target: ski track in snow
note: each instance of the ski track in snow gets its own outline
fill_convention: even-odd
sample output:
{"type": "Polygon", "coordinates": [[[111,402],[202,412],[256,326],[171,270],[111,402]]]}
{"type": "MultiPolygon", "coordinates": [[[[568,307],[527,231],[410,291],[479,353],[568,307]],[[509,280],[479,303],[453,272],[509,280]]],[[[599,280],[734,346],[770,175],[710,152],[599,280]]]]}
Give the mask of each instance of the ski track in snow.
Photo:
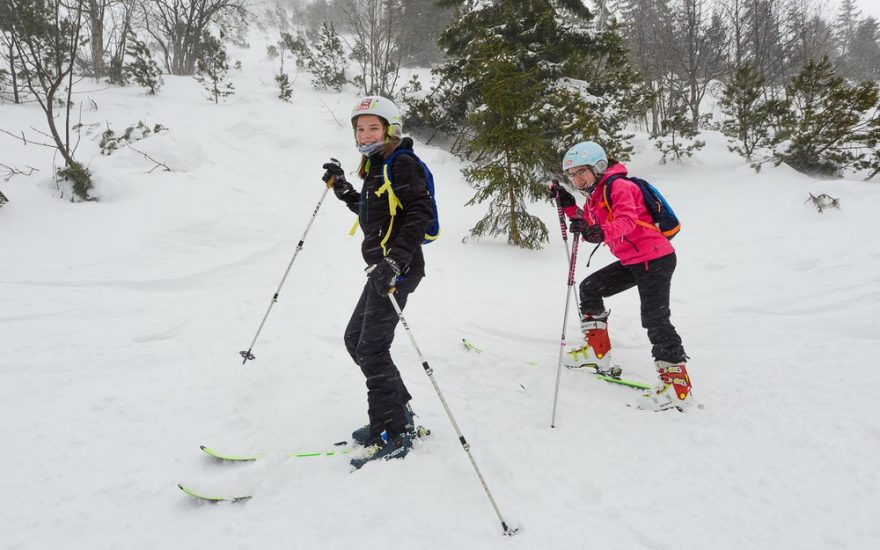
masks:
{"type": "MultiPolygon", "coordinates": [[[[875,396],[880,300],[880,240],[873,238],[880,187],[869,182],[812,180],[780,166],[754,174],[711,131],[697,163],[660,166],[648,140],[639,136],[630,171],[658,184],[684,221],[672,299],[673,319],[689,351],[695,395],[706,408],[683,414],[651,414],[625,407],[637,393],[564,368],[555,430],[549,428],[567,271],[553,207],[532,205],[551,230],[551,243],[539,252],[526,252],[493,241],[460,242],[484,208],[463,206],[472,194],[454,157],[433,147],[416,146],[437,177],[443,236],[425,250],[428,274],[404,312],[507,522],[522,528],[518,536],[506,539],[402,328],[391,351],[411,391],[420,422],[434,430],[405,461],[372,464],[353,474],[345,456],[287,460],[288,452],[326,450],[366,420],[363,378],[344,350],[341,336],[364,280],[357,239],[346,236],[354,216],[328,194],[246,367],[237,352],[248,346],[323,190],[320,165],[333,155],[353,172],[358,158],[349,128],[337,126],[327,109],[344,122],[357,91],[317,93],[300,77],[291,105],[276,100],[259,35],[250,50],[232,50],[245,70],[230,72],[237,93],[221,106],[205,102],[193,79],[169,77],[157,98],[134,88],[112,89],[84,80],[77,86],[101,108],[83,114],[84,122],[112,125],[117,131],[141,119],[170,128],[135,145],[174,170],[147,174],[153,165],[131,150],[98,156],[98,133],[84,136],[78,156],[91,161],[99,204],[72,204],[57,197],[47,152],[5,140],[1,161],[39,167],[40,173],[1,183],[11,202],[0,209],[0,438],[6,452],[0,454],[0,548],[53,548],[362,548],[597,548],[644,549],[871,548],[880,546],[877,458],[880,454],[880,417],[875,396]],[[254,500],[206,506],[180,493],[178,481],[207,492],[254,492],[254,500]],[[265,452],[267,458],[254,464],[217,464],[199,450],[200,443],[229,452],[265,452]],[[819,214],[804,201],[809,191],[841,197],[841,209],[819,214]],[[485,353],[465,351],[460,339],[467,338],[485,353]]],[[[648,342],[638,318],[638,298],[633,291],[609,300],[615,356],[630,379],[654,381],[648,342]]],[[[37,107],[1,105],[0,119],[6,129],[42,127],[37,107]]],[[[612,261],[605,249],[578,266],[578,279],[612,261]]],[[[577,320],[571,315],[566,339],[578,345],[577,320]]]]}

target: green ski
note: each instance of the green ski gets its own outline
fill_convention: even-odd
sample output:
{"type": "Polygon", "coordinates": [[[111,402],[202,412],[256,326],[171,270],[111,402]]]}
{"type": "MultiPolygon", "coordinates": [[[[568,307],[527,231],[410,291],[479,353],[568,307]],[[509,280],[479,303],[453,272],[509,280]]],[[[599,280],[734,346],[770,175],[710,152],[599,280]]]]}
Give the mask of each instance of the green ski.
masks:
{"type": "Polygon", "coordinates": [[[587,369],[598,378],[604,381],[611,383],[625,386],[640,390],[647,390],[652,389],[650,385],[645,383],[634,381],[616,378],[598,373],[594,364],[583,364],[575,366],[566,365],[566,367],[572,370],[587,369]]]}
{"type": "Polygon", "coordinates": [[[462,338],[462,342],[465,349],[469,351],[473,351],[478,353],[482,353],[482,350],[478,348],[470,342],[465,338],[462,338]]]}
{"type": "Polygon", "coordinates": [[[245,495],[233,497],[208,496],[182,484],[178,484],[178,488],[188,495],[205,502],[215,503],[226,502],[235,502],[244,501],[253,497],[250,495],[245,495]]]}
{"type": "MultiPolygon", "coordinates": [[[[213,458],[221,461],[236,462],[252,462],[265,457],[263,454],[237,454],[221,452],[202,445],[201,450],[213,458]]],[[[293,452],[288,454],[286,458],[306,458],[313,457],[342,455],[350,453],[354,450],[349,447],[347,441],[342,441],[333,445],[339,448],[321,451],[311,452],[293,452]]]]}

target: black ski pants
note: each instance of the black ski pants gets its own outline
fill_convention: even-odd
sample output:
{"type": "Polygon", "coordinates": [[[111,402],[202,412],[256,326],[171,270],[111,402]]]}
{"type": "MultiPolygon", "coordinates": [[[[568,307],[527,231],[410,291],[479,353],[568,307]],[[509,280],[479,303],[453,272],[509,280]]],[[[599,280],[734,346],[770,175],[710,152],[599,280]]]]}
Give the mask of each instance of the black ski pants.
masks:
{"type": "MultiPolygon", "coordinates": [[[[390,437],[404,432],[406,423],[404,412],[406,403],[410,401],[411,397],[390,354],[390,349],[399,318],[389,298],[378,294],[372,284],[367,281],[345,331],[344,340],[347,350],[366,378],[368,410],[371,438],[377,438],[386,429],[390,437]]],[[[422,277],[408,277],[399,282],[394,295],[402,310],[405,306],[408,297],[420,283],[422,277]]]]}
{"type": "Polygon", "coordinates": [[[642,326],[647,329],[648,337],[652,345],[652,354],[655,359],[678,363],[687,359],[681,339],[670,320],[670,295],[671,279],[677,263],[675,252],[650,261],[632,265],[622,265],[619,261],[611,264],[591,274],[580,283],[580,309],[583,314],[598,314],[605,311],[603,298],[612,296],[636,286],[640,296],[642,326]]]}

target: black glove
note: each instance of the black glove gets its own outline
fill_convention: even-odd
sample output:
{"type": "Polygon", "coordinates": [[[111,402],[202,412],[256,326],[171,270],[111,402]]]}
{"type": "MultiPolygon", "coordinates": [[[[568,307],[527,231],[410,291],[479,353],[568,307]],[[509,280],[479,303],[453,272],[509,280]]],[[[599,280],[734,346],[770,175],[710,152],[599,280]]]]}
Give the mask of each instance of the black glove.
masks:
{"type": "Polygon", "coordinates": [[[560,184],[558,180],[553,179],[548,189],[550,197],[557,201],[559,206],[563,208],[572,206],[576,206],[576,200],[573,195],[566,190],[564,186],[560,184]]]}
{"type": "Polygon", "coordinates": [[[353,186],[346,180],[344,171],[337,159],[331,158],[331,162],[326,163],[322,166],[325,170],[322,180],[326,183],[332,178],[334,178],[333,187],[334,193],[340,200],[344,200],[344,195],[353,190],[353,186]]]}
{"type": "Polygon", "coordinates": [[[370,282],[380,296],[384,297],[388,295],[391,288],[395,287],[397,283],[397,279],[401,271],[399,265],[392,258],[386,257],[382,261],[377,264],[370,266],[366,269],[370,282]]]}
{"type": "Polygon", "coordinates": [[[582,231],[582,235],[586,241],[594,244],[598,244],[604,242],[604,233],[599,224],[595,224],[593,225],[588,225],[585,231],[582,231]]]}
{"type": "Polygon", "coordinates": [[[588,229],[589,225],[586,219],[579,217],[571,219],[569,230],[571,233],[584,234],[588,229]]]}

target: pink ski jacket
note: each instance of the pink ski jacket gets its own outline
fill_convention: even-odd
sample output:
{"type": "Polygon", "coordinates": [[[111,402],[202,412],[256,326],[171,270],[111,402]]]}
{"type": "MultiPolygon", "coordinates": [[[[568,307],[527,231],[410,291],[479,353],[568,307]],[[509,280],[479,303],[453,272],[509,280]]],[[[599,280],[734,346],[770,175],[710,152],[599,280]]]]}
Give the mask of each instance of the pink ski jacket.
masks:
{"type": "MultiPolygon", "coordinates": [[[[653,220],[645,205],[641,191],[636,185],[625,178],[628,170],[622,163],[611,165],[602,176],[585,204],[582,214],[590,224],[599,224],[605,236],[604,242],[623,265],[631,265],[652,260],[673,253],[674,249],[669,240],[657,230],[638,224],[637,219],[653,227],[653,220]],[[612,206],[610,210],[604,199],[606,179],[617,174],[625,177],[614,180],[611,189],[610,197],[612,206]]],[[[570,218],[578,217],[579,211],[578,207],[572,206],[564,209],[565,214],[570,218]]]]}

